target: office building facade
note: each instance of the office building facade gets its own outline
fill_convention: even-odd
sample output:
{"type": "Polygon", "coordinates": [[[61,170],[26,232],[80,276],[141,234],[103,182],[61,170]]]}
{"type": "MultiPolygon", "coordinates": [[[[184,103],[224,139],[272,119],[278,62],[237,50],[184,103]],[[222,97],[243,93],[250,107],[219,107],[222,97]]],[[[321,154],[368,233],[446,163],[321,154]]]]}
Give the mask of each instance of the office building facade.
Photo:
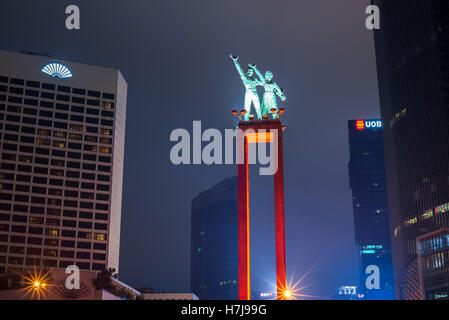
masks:
{"type": "Polygon", "coordinates": [[[360,258],[360,286],[359,290],[366,300],[382,299],[394,299],[394,289],[390,234],[388,204],[385,177],[385,169],[382,134],[382,120],[348,120],[350,159],[349,165],[350,187],[352,191],[352,197],[356,243],[359,248],[360,258]],[[380,288],[366,288],[366,279],[372,273],[370,266],[378,267],[380,274],[380,288]]]}
{"type": "Polygon", "coordinates": [[[449,2],[444,0],[403,0],[399,1],[381,0],[373,0],[372,3],[380,7],[381,19],[380,30],[374,30],[381,111],[384,127],[384,141],[393,256],[397,299],[420,299],[422,289],[416,279],[417,262],[416,239],[423,235],[449,226],[449,212],[437,209],[446,206],[449,202],[449,113],[449,2]]]}
{"type": "Polygon", "coordinates": [[[124,147],[127,85],[119,71],[105,68],[57,60],[33,54],[23,54],[0,50],[0,273],[7,273],[30,268],[62,268],[75,264],[81,269],[93,271],[119,267],[119,254],[124,147]]]}
{"type": "Polygon", "coordinates": [[[417,239],[418,262],[422,292],[422,299],[427,300],[441,300],[439,299],[449,300],[449,265],[447,262],[449,258],[449,229],[441,229],[422,236],[417,239]]]}
{"type": "Polygon", "coordinates": [[[201,300],[205,299],[234,300],[238,298],[238,177],[231,177],[222,181],[208,190],[201,193],[192,202],[191,231],[191,291],[198,296],[201,300]]]}

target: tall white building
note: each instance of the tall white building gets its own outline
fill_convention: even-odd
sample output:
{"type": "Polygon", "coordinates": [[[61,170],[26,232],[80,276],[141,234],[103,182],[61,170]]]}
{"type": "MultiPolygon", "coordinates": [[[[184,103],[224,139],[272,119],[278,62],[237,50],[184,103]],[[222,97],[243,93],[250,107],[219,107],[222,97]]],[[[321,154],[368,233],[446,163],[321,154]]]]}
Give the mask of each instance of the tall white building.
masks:
{"type": "Polygon", "coordinates": [[[57,60],[37,55],[16,53],[0,50],[0,258],[0,273],[7,273],[26,268],[64,268],[72,263],[85,270],[100,270],[110,267],[118,269],[122,194],[127,85],[119,70],[57,60]]]}

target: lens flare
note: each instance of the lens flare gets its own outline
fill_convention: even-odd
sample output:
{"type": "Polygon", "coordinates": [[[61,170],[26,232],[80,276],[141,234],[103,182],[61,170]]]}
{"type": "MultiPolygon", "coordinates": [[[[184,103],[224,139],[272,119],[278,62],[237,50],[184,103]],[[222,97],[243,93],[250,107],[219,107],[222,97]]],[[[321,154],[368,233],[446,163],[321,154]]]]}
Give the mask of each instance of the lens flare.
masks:
{"type": "Polygon", "coordinates": [[[19,273],[22,279],[22,283],[26,286],[20,291],[23,291],[23,298],[26,299],[28,298],[32,300],[37,299],[37,300],[46,299],[49,289],[52,286],[49,283],[51,279],[50,276],[50,271],[44,272],[41,270],[34,269],[33,272],[27,269],[26,274],[19,273]]]}
{"type": "MultiPolygon", "coordinates": [[[[282,294],[278,297],[275,297],[271,300],[298,300],[319,299],[327,299],[319,296],[308,295],[303,291],[311,286],[311,284],[304,285],[305,280],[314,268],[313,267],[307,271],[298,281],[294,282],[294,272],[285,287],[281,286],[279,291],[282,294]]],[[[267,280],[267,282],[274,288],[276,288],[276,285],[267,280]]]]}
{"type": "Polygon", "coordinates": [[[281,287],[280,290],[281,294],[282,293],[280,297],[277,297],[278,300],[299,300],[311,298],[319,298],[319,297],[306,294],[302,291],[304,290],[310,286],[311,285],[304,285],[303,283],[306,278],[310,273],[312,269],[311,269],[303,275],[298,281],[294,282],[294,274],[292,274],[292,275],[286,286],[287,287],[281,287]]]}

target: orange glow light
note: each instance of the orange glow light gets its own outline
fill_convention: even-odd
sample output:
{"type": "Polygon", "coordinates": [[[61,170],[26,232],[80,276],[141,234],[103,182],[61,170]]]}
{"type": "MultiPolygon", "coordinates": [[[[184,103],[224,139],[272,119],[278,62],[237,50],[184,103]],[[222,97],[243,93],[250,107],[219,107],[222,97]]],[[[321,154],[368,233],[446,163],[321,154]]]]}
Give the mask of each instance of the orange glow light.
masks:
{"type": "MultiPolygon", "coordinates": [[[[311,269],[305,273],[297,282],[293,282],[294,275],[291,276],[290,281],[284,285],[282,285],[278,288],[281,293],[278,297],[273,299],[284,300],[296,300],[313,299],[317,298],[319,299],[323,299],[323,297],[313,296],[314,295],[309,295],[304,292],[310,285],[305,285],[304,282],[306,278],[310,273],[313,270],[311,269]]],[[[274,287],[276,285],[272,284],[274,287]]]]}
{"type": "Polygon", "coordinates": [[[35,269],[33,273],[29,270],[26,270],[26,274],[19,274],[21,275],[24,286],[20,291],[24,291],[23,299],[32,299],[30,300],[38,299],[36,300],[46,299],[50,285],[50,271],[44,272],[40,269],[39,271],[35,269]]]}
{"type": "Polygon", "coordinates": [[[259,133],[250,132],[252,133],[247,133],[246,135],[248,143],[264,143],[262,142],[269,143],[274,141],[274,139],[273,134],[270,132],[259,133]]]}
{"type": "Polygon", "coordinates": [[[359,130],[364,130],[365,128],[365,122],[362,120],[357,120],[356,124],[356,128],[359,130]]]}

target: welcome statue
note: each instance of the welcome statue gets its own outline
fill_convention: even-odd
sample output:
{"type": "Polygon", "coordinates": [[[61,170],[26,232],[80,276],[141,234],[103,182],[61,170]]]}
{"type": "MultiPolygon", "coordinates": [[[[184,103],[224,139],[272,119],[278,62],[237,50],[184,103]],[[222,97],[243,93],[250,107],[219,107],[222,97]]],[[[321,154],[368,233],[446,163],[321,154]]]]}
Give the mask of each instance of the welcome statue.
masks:
{"type": "Polygon", "coordinates": [[[254,108],[257,115],[257,119],[259,120],[268,118],[268,114],[272,113],[273,119],[277,119],[279,114],[284,112],[285,108],[278,108],[276,98],[277,95],[282,101],[286,100],[285,94],[282,88],[279,87],[273,80],[273,74],[271,71],[267,71],[264,77],[257,67],[255,64],[250,64],[244,73],[238,61],[239,57],[231,54],[230,57],[234,62],[246,89],[245,97],[244,110],[243,114],[244,120],[248,120],[251,109],[251,105],[254,105],[254,108]],[[263,86],[265,91],[264,91],[261,108],[259,97],[257,90],[257,86],[263,86]],[[259,79],[254,79],[253,76],[255,72],[259,79]]]}

